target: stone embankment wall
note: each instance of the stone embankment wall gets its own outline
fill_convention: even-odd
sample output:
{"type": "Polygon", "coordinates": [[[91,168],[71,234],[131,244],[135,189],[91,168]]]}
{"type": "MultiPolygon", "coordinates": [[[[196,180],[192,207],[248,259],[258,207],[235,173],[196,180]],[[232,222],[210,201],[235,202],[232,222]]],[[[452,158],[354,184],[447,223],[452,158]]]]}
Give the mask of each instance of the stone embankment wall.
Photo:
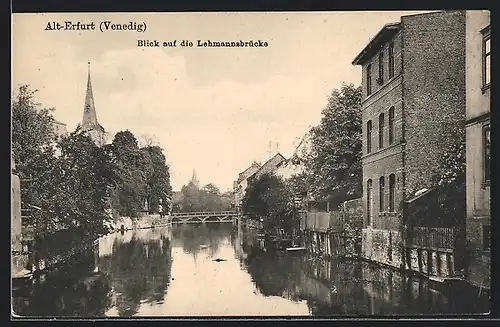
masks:
{"type": "Polygon", "coordinates": [[[109,227],[113,230],[120,230],[122,225],[123,225],[124,230],[129,230],[143,228],[150,228],[153,226],[158,226],[167,224],[169,220],[169,216],[165,216],[162,218],[157,214],[155,215],[146,215],[142,217],[136,219],[132,219],[129,217],[120,217],[116,219],[109,223],[109,227]]]}

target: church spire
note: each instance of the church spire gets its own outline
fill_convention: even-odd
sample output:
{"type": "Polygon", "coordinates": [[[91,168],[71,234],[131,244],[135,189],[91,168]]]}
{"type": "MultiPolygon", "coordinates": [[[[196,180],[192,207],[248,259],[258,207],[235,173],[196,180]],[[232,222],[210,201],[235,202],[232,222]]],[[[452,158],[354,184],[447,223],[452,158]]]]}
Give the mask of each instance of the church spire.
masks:
{"type": "Polygon", "coordinates": [[[195,186],[199,186],[199,180],[198,182],[197,177],[195,169],[193,169],[193,174],[191,180],[191,181],[195,186]]]}
{"type": "Polygon", "coordinates": [[[92,89],[90,71],[90,62],[88,62],[88,73],[87,88],[86,93],[84,110],[82,124],[83,129],[92,129],[99,125],[97,119],[96,111],[95,107],[93,94],[92,89]]]}

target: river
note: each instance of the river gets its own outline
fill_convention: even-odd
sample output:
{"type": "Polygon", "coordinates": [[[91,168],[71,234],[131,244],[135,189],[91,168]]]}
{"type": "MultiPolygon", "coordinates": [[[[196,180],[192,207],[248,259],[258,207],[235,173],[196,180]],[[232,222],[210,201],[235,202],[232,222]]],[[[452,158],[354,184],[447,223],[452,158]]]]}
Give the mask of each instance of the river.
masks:
{"type": "Polygon", "coordinates": [[[442,287],[430,284],[426,280],[407,276],[395,271],[356,261],[325,260],[314,258],[304,253],[285,253],[265,250],[255,233],[235,230],[231,224],[213,223],[209,224],[186,224],[117,233],[103,237],[94,248],[82,254],[71,263],[35,279],[32,284],[13,294],[13,310],[19,316],[81,317],[180,316],[310,316],[450,314],[488,312],[489,301],[485,295],[464,287],[442,287]]]}

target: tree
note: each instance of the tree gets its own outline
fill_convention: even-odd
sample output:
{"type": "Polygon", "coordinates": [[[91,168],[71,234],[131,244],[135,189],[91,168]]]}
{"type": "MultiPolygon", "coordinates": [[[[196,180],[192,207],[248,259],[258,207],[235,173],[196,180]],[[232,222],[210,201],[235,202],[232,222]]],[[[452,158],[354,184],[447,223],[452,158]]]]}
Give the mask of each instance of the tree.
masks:
{"type": "Polygon", "coordinates": [[[37,158],[42,152],[52,150],[52,145],[56,140],[53,127],[54,119],[52,115],[53,109],[40,108],[40,105],[33,100],[37,90],[31,90],[27,84],[20,86],[12,106],[12,150],[15,156],[17,170],[22,173],[28,174],[35,171],[31,170],[37,166],[37,158]]]}
{"type": "Polygon", "coordinates": [[[17,96],[12,104],[12,121],[13,129],[12,146],[18,172],[22,179],[22,199],[23,208],[33,208],[30,214],[23,219],[23,224],[36,227],[38,236],[50,235],[61,229],[79,230],[96,233],[103,232],[103,221],[107,218],[105,214],[110,188],[116,181],[116,170],[105,150],[96,146],[87,135],[78,128],[67,137],[56,138],[53,127],[54,119],[50,110],[41,108],[34,100],[35,91],[30,90],[28,86],[21,86],[17,96]],[[60,149],[60,155],[55,155],[56,149],[60,149]]]}
{"type": "Polygon", "coordinates": [[[191,182],[181,188],[182,198],[182,208],[184,212],[192,212],[201,211],[202,207],[200,199],[200,191],[197,186],[191,182]]]}
{"type": "Polygon", "coordinates": [[[144,156],[150,159],[152,170],[148,171],[149,175],[146,180],[146,196],[152,212],[157,212],[157,210],[161,199],[163,206],[170,206],[170,200],[172,193],[172,188],[170,182],[170,177],[169,168],[166,163],[166,159],[159,146],[148,146],[140,149],[144,156]]]}
{"type": "Polygon", "coordinates": [[[446,150],[439,166],[440,173],[433,176],[432,182],[437,187],[440,194],[439,200],[439,204],[441,212],[438,218],[442,224],[463,228],[465,223],[466,183],[465,129],[462,125],[462,128],[457,128],[457,134],[456,141],[452,143],[446,150]]]}
{"type": "Polygon", "coordinates": [[[153,171],[151,159],[146,151],[140,151],[136,138],[129,130],[117,132],[110,147],[113,157],[113,159],[118,167],[121,182],[119,183],[114,191],[113,202],[113,207],[122,215],[132,217],[137,217],[138,213],[143,207],[144,203],[147,198],[148,187],[147,182],[153,171]]]}
{"type": "Polygon", "coordinates": [[[53,126],[54,119],[51,113],[53,109],[41,108],[39,104],[33,100],[37,90],[31,90],[28,85],[20,86],[12,104],[12,153],[16,166],[17,173],[21,180],[21,200],[24,209],[30,206],[35,206],[39,207],[40,204],[47,195],[47,188],[52,186],[51,181],[52,177],[50,173],[54,170],[55,161],[53,143],[56,141],[53,126]]]}
{"type": "Polygon", "coordinates": [[[112,189],[119,181],[117,166],[113,163],[105,149],[98,147],[86,133],[78,128],[68,136],[61,139],[59,146],[61,153],[57,160],[57,169],[58,173],[54,173],[53,183],[58,189],[53,198],[46,202],[45,206],[50,207],[55,217],[64,218],[66,227],[78,227],[85,230],[97,232],[104,232],[103,222],[109,218],[105,211],[108,207],[112,189]]]}
{"type": "Polygon", "coordinates": [[[209,183],[203,187],[200,193],[201,197],[202,206],[204,211],[218,211],[222,210],[222,200],[220,191],[218,187],[211,183],[209,183]]]}
{"type": "Polygon", "coordinates": [[[334,89],[328,99],[328,104],[322,112],[323,116],[319,125],[311,129],[311,150],[305,162],[308,179],[313,195],[319,197],[332,196],[338,203],[361,195],[362,185],[362,167],[361,163],[362,147],[362,117],[361,104],[362,92],[360,87],[343,84],[340,90],[334,89]]]}
{"type": "Polygon", "coordinates": [[[186,212],[205,211],[220,211],[229,210],[231,201],[227,194],[222,194],[217,186],[211,182],[200,189],[194,184],[191,182],[181,188],[182,198],[182,202],[175,205],[177,209],[182,205],[182,211],[186,212]]]}
{"type": "Polygon", "coordinates": [[[295,214],[294,196],[291,190],[281,178],[271,173],[266,173],[250,183],[244,196],[242,202],[242,207],[243,213],[253,220],[259,221],[262,219],[265,230],[271,230],[277,228],[282,228],[287,231],[291,231],[293,221],[292,220],[295,214]]]}

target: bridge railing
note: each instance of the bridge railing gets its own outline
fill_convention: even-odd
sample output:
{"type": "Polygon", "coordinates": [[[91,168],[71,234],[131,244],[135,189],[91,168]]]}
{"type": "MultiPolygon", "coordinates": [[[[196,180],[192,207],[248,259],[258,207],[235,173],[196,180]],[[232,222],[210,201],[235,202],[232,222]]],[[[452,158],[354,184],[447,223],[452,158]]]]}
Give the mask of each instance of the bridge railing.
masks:
{"type": "Polygon", "coordinates": [[[172,215],[173,217],[190,216],[209,215],[235,215],[238,213],[235,211],[215,211],[211,212],[207,211],[208,212],[173,212],[172,215]]]}

